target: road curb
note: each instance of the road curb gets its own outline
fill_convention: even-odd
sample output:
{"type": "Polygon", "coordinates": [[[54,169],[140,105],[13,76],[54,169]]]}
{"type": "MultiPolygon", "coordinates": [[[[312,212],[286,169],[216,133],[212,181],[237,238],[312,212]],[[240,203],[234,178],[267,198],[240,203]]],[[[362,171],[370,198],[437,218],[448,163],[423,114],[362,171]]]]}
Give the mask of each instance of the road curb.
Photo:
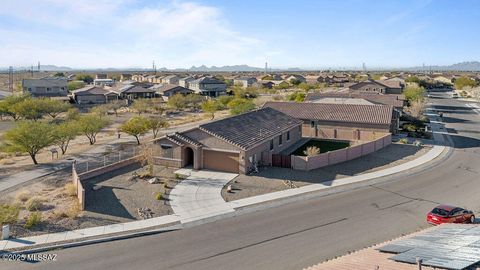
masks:
{"type": "Polygon", "coordinates": [[[152,235],[161,233],[174,231],[178,230],[182,228],[182,224],[178,224],[156,229],[151,229],[144,231],[139,231],[118,235],[111,236],[107,237],[88,239],[89,240],[76,241],[65,243],[56,242],[57,244],[43,246],[39,247],[20,249],[15,249],[11,251],[5,250],[0,250],[0,255],[5,254],[24,254],[39,253],[52,250],[63,249],[82,246],[95,244],[113,241],[122,240],[139,237],[152,235]]]}

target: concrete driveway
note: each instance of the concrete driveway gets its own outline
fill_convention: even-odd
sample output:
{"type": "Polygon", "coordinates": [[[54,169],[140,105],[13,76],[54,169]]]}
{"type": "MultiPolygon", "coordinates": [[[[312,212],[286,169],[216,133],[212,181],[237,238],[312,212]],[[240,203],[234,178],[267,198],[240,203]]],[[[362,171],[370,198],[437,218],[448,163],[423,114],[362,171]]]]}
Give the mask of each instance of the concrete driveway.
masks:
{"type": "Polygon", "coordinates": [[[221,195],[221,191],[223,186],[239,175],[237,174],[203,170],[197,171],[183,168],[175,172],[178,174],[189,176],[174,187],[169,196],[171,206],[175,214],[179,216],[182,223],[194,221],[209,217],[234,211],[233,207],[225,202],[221,195]]]}

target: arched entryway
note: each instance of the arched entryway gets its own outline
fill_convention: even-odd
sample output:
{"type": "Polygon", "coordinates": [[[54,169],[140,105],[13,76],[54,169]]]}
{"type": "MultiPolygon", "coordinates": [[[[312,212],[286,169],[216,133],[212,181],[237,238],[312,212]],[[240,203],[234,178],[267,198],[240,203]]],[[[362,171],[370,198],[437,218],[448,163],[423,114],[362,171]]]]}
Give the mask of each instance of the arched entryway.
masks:
{"type": "Polygon", "coordinates": [[[186,147],[185,150],[185,166],[193,166],[194,164],[194,152],[192,148],[188,147],[186,147]]]}

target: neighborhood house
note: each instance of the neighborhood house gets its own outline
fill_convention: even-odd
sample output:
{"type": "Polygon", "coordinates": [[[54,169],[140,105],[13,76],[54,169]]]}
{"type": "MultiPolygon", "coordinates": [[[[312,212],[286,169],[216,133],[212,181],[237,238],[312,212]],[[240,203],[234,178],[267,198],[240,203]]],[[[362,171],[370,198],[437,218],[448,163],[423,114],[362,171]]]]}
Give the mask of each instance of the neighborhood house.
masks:
{"type": "Polygon", "coordinates": [[[48,77],[40,79],[22,79],[22,88],[24,93],[28,93],[34,97],[48,97],[67,96],[68,93],[67,88],[67,79],[62,77],[48,77]]]}

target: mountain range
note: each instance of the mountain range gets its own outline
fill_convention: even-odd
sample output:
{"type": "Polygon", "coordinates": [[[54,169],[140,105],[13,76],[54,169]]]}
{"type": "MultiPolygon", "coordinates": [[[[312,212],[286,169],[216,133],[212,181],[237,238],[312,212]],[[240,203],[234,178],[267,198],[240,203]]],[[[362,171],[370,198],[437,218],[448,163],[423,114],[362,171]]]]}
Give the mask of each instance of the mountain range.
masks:
{"type": "MultiPolygon", "coordinates": [[[[184,68],[168,69],[164,67],[157,69],[158,71],[189,72],[261,72],[265,70],[264,68],[254,67],[246,65],[231,65],[217,67],[215,66],[208,67],[203,65],[197,67],[193,66],[189,68],[184,68]]],[[[418,71],[422,70],[443,71],[480,71],[480,61],[468,61],[449,65],[422,66],[401,68],[393,68],[392,70],[418,71]]],[[[108,72],[131,71],[141,72],[142,71],[152,71],[152,68],[104,68],[100,69],[90,68],[82,69],[66,67],[67,66],[42,65],[40,67],[42,71],[101,71],[108,72]]],[[[301,71],[324,70],[323,68],[315,69],[287,68],[281,69],[273,69],[269,68],[268,71],[276,71],[297,72],[301,71]]],[[[30,70],[31,67],[15,67],[15,70],[30,70]]],[[[8,68],[0,68],[0,71],[8,71],[8,68]]],[[[360,70],[360,68],[353,68],[350,70],[360,70]]],[[[37,67],[33,66],[35,72],[37,67]]],[[[385,71],[389,69],[381,69],[385,71]]]]}

